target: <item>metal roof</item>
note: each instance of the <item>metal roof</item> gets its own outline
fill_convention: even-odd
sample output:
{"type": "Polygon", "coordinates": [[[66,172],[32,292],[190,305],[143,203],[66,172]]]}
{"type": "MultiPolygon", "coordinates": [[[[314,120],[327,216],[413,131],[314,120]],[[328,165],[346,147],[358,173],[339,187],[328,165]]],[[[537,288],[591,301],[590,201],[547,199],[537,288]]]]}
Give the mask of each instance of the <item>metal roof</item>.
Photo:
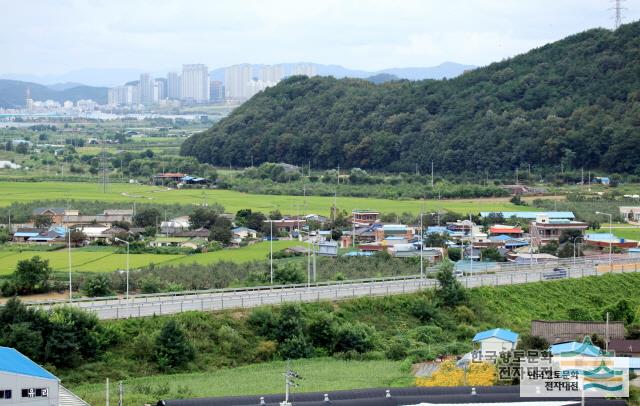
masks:
{"type": "Polygon", "coordinates": [[[528,219],[535,220],[537,216],[542,215],[548,216],[549,218],[560,219],[574,219],[575,217],[574,213],[569,211],[550,211],[542,212],[524,211],[520,212],[512,211],[506,211],[486,212],[486,211],[480,213],[482,217],[488,217],[492,214],[501,214],[506,219],[513,217],[524,219],[528,219]]]}
{"type": "Polygon", "coordinates": [[[4,372],[24,375],[54,380],[58,380],[58,378],[27,357],[22,354],[13,348],[5,347],[0,347],[0,372],[4,372]]]}
{"type": "Polygon", "coordinates": [[[497,328],[495,329],[489,330],[477,333],[473,338],[473,342],[481,341],[490,338],[496,338],[511,342],[516,343],[519,335],[516,333],[507,329],[497,328]]]}
{"type": "Polygon", "coordinates": [[[551,355],[563,355],[567,356],[571,355],[598,356],[602,353],[601,349],[597,346],[590,344],[573,341],[569,342],[555,344],[550,347],[551,355]]]}

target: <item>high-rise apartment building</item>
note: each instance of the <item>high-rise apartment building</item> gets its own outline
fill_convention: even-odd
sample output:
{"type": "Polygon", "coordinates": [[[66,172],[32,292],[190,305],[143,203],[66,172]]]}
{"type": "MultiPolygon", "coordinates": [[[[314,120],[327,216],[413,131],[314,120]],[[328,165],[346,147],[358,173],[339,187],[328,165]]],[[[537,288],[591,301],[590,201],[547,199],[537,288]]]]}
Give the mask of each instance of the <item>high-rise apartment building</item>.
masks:
{"type": "Polygon", "coordinates": [[[292,73],[294,75],[304,75],[309,77],[316,76],[316,69],[314,65],[309,63],[300,63],[293,66],[292,73]]]}
{"type": "Polygon", "coordinates": [[[210,97],[209,97],[211,102],[221,102],[225,100],[225,88],[224,84],[220,81],[210,81],[210,97]]]}
{"type": "Polygon", "coordinates": [[[249,96],[249,87],[251,80],[251,65],[247,64],[242,64],[238,65],[229,66],[225,71],[225,83],[224,83],[227,99],[238,100],[246,100],[249,96]]]}
{"type": "Polygon", "coordinates": [[[108,89],[108,104],[113,106],[124,105],[130,106],[138,103],[138,86],[125,85],[108,89]]]}
{"type": "Polygon", "coordinates": [[[140,75],[140,79],[138,85],[138,91],[139,103],[144,104],[149,104],[153,103],[154,89],[154,81],[152,77],[149,73],[144,73],[140,75]]]}
{"type": "Polygon", "coordinates": [[[274,85],[283,79],[284,75],[284,69],[283,65],[267,65],[261,67],[260,71],[260,75],[261,81],[266,83],[270,83],[274,85]]]}
{"type": "Polygon", "coordinates": [[[167,97],[170,99],[181,99],[181,78],[178,72],[169,72],[167,75],[167,97]]]}
{"type": "Polygon", "coordinates": [[[158,103],[158,102],[167,98],[166,93],[166,79],[162,78],[155,79],[153,96],[154,103],[158,103]]]}
{"type": "Polygon", "coordinates": [[[207,102],[209,99],[209,75],[207,66],[203,64],[189,64],[183,65],[183,69],[181,83],[181,99],[187,101],[199,103],[207,102]]]}

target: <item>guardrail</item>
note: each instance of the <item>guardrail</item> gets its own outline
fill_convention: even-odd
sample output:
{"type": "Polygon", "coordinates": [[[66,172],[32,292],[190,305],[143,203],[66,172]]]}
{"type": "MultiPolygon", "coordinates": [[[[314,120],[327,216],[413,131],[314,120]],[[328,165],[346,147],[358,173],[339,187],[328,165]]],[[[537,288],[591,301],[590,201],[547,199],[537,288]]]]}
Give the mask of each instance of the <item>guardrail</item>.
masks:
{"type": "MultiPolygon", "coordinates": [[[[194,295],[167,297],[148,297],[155,300],[139,301],[122,299],[113,301],[73,302],[74,305],[95,313],[100,319],[114,319],[172,314],[193,310],[204,311],[213,311],[239,308],[243,309],[267,305],[275,305],[287,302],[309,302],[325,300],[337,301],[364,296],[381,296],[416,292],[426,288],[433,288],[438,283],[432,279],[422,279],[413,277],[361,281],[357,283],[329,284],[285,286],[278,289],[259,289],[247,291],[221,290],[194,295]]],[[[544,276],[548,269],[543,269],[480,274],[459,278],[460,282],[467,288],[508,285],[547,281],[544,276]]],[[[610,269],[604,271],[594,266],[566,267],[566,279],[602,275],[608,273],[640,272],[640,263],[617,263],[610,269]]],[[[52,309],[56,304],[36,306],[47,310],[52,309]]]]}
{"type": "MultiPolygon", "coordinates": [[[[337,286],[359,284],[373,282],[383,282],[401,280],[412,280],[419,279],[421,275],[408,275],[406,276],[386,277],[357,279],[341,281],[328,281],[298,284],[282,285],[266,285],[249,287],[197,290],[131,295],[129,301],[142,301],[146,302],[160,298],[183,298],[188,296],[217,293],[244,293],[258,291],[269,291],[285,289],[306,287],[337,286]]],[[[595,257],[583,257],[562,259],[551,261],[518,264],[514,263],[497,263],[491,269],[476,270],[476,272],[516,272],[540,270],[549,270],[555,267],[582,266],[596,266],[608,264],[608,255],[602,255],[595,257]]],[[[74,299],[72,303],[95,302],[112,302],[123,303],[126,299],[116,296],[96,298],[84,298],[74,299]]],[[[69,300],[60,299],[35,302],[26,301],[25,304],[40,306],[63,304],[69,304],[69,300]]],[[[618,254],[613,256],[613,264],[623,264],[633,262],[640,263],[640,259],[618,254]]],[[[425,268],[425,275],[435,274],[438,270],[438,266],[425,268]]]]}

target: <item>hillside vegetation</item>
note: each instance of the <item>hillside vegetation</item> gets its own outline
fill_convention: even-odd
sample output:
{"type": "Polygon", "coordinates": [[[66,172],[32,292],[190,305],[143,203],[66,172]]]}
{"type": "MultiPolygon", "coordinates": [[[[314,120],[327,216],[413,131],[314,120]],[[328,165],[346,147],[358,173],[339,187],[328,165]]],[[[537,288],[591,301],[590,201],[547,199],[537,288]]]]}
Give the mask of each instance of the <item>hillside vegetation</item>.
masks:
{"type": "Polygon", "coordinates": [[[322,77],[292,77],[258,94],[209,130],[191,137],[183,143],[181,153],[215,165],[247,166],[264,162],[310,163],[313,168],[357,167],[377,170],[414,172],[417,164],[421,173],[429,172],[432,160],[438,172],[506,173],[530,165],[541,172],[583,168],[622,173],[638,173],[640,162],[637,158],[640,148],[640,22],[625,25],[613,32],[605,29],[593,29],[535,49],[525,54],[472,71],[450,80],[394,81],[377,85],[365,80],[322,77]]]}
{"type": "Polygon", "coordinates": [[[22,108],[26,107],[26,97],[27,89],[30,89],[32,99],[38,101],[51,100],[56,101],[61,103],[68,100],[74,102],[83,99],[91,99],[101,104],[106,104],[107,100],[107,87],[94,87],[82,85],[76,86],[62,90],[55,90],[46,86],[35,83],[12,80],[0,80],[0,107],[9,108],[22,108]]]}

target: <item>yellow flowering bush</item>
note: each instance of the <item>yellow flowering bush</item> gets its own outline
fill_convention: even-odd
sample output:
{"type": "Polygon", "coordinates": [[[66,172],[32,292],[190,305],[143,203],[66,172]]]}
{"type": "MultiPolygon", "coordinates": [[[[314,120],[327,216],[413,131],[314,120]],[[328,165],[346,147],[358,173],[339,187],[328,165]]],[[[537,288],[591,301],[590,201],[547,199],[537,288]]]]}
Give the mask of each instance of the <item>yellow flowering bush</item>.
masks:
{"type": "Polygon", "coordinates": [[[469,368],[465,376],[465,371],[457,367],[455,360],[446,360],[440,366],[440,368],[429,377],[422,377],[416,378],[416,386],[422,387],[439,386],[491,386],[496,383],[497,375],[497,371],[495,365],[488,363],[472,363],[469,368]]]}

